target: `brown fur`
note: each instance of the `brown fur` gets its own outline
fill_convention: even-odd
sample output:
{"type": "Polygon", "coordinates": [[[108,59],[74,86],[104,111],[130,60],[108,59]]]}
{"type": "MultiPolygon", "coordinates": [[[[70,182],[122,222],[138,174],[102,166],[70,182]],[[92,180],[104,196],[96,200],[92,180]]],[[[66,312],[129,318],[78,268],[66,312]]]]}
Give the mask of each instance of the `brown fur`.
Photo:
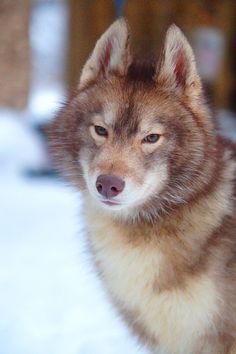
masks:
{"type": "Polygon", "coordinates": [[[156,353],[181,354],[234,354],[236,346],[236,179],[235,171],[236,161],[236,146],[217,135],[214,120],[204,101],[200,80],[196,72],[193,55],[183,35],[175,28],[169,29],[160,64],[130,61],[128,28],[120,19],[102,36],[84,69],[78,89],[68,101],[50,127],[50,142],[57,166],[83,193],[85,198],[89,245],[100,275],[112,299],[127,323],[144,343],[156,353]],[[134,198],[148,181],[147,176],[151,172],[151,183],[142,202],[127,207],[127,212],[105,211],[88,191],[88,186],[98,174],[115,174],[129,182],[135,192],[130,199],[134,198]],[[108,128],[108,137],[104,140],[89,133],[95,123],[108,128]],[[157,132],[162,137],[156,145],[140,143],[145,135],[157,132]],[[121,62],[116,62],[116,50],[121,62]]]}

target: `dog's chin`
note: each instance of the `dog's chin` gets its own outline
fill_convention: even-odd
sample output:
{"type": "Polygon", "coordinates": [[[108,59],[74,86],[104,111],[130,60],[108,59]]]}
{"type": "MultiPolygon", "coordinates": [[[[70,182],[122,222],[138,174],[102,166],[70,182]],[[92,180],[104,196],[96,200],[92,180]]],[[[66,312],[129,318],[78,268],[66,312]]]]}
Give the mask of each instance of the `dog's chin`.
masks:
{"type": "Polygon", "coordinates": [[[135,214],[136,214],[137,207],[127,204],[121,204],[123,203],[117,204],[110,204],[110,205],[97,200],[96,203],[96,207],[104,214],[110,217],[115,220],[125,221],[126,222],[133,219],[135,214]]]}
{"type": "Polygon", "coordinates": [[[117,211],[125,210],[129,209],[130,205],[128,203],[124,203],[116,201],[111,199],[105,200],[92,197],[94,200],[97,206],[103,210],[110,212],[117,211]]]}
{"type": "Polygon", "coordinates": [[[117,204],[119,203],[115,204],[117,203],[112,203],[106,202],[108,203],[103,202],[99,202],[100,206],[102,209],[112,213],[112,212],[116,211],[120,211],[128,209],[128,206],[127,205],[117,204]]]}
{"type": "Polygon", "coordinates": [[[142,198],[130,201],[119,201],[119,202],[115,200],[103,200],[99,198],[92,196],[91,196],[93,200],[93,204],[100,210],[116,218],[127,219],[133,218],[133,216],[138,214],[140,209],[144,205],[146,201],[142,198]]]}

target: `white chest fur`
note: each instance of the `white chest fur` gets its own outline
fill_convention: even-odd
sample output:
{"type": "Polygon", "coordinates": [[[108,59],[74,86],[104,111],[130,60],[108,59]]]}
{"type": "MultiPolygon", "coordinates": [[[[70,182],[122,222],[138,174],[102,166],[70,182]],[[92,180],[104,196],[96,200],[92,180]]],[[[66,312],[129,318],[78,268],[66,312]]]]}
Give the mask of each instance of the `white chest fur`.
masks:
{"type": "Polygon", "coordinates": [[[197,339],[204,335],[212,325],[213,317],[219,311],[218,304],[219,303],[218,294],[214,283],[206,274],[189,280],[187,286],[183,289],[177,288],[160,292],[155,291],[154,286],[155,281],[158,281],[158,277],[165,261],[165,257],[151,242],[143,243],[142,246],[129,242],[123,228],[115,227],[113,223],[108,219],[96,214],[88,216],[88,222],[90,234],[90,239],[97,264],[109,291],[127,310],[135,312],[139,318],[137,318],[142,324],[152,337],[156,338],[164,352],[176,354],[195,354],[194,348],[197,339]]]}

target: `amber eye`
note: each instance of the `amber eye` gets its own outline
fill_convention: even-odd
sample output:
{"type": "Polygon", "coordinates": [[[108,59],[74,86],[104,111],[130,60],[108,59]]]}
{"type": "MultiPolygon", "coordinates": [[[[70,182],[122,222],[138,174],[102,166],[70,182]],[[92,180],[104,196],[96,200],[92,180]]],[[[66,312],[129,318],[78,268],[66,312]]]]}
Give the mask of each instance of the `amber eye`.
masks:
{"type": "Polygon", "coordinates": [[[147,136],[142,140],[142,143],[155,143],[159,140],[160,136],[159,134],[151,134],[147,136]]]}
{"type": "Polygon", "coordinates": [[[95,132],[100,136],[108,137],[106,136],[108,136],[108,132],[106,128],[105,130],[105,128],[101,126],[96,125],[94,126],[95,132]]]}

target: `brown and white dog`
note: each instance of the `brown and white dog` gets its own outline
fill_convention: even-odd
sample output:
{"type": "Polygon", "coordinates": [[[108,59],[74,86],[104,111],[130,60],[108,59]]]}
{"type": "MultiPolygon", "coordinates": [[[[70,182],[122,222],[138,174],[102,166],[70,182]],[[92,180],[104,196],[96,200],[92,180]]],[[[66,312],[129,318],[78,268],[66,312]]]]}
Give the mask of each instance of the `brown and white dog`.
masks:
{"type": "Polygon", "coordinates": [[[197,72],[193,52],[182,32],[174,25],[169,28],[161,56],[157,63],[153,62],[144,63],[134,60],[130,52],[128,27],[124,19],[120,19],[109,28],[98,41],[92,54],[83,68],[78,88],[59,113],[50,129],[50,140],[57,164],[84,195],[89,244],[100,276],[112,299],[127,323],[144,343],[155,353],[176,354],[236,354],[236,181],[236,146],[217,136],[213,117],[204,100],[201,82],[197,72]]]}

